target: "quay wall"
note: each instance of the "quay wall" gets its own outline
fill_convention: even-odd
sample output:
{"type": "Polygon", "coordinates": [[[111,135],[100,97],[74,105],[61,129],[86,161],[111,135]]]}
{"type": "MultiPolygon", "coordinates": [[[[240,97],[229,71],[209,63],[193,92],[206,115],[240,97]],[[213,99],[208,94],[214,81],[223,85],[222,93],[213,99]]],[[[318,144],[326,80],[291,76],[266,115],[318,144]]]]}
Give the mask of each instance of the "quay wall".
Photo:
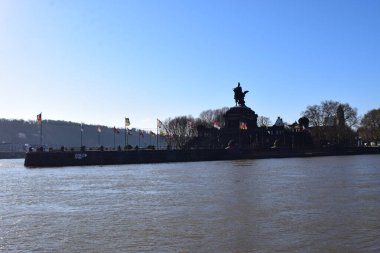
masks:
{"type": "Polygon", "coordinates": [[[117,151],[60,151],[38,152],[30,152],[26,154],[24,166],[29,167],[50,167],[73,166],[100,165],[130,164],[149,163],[189,162],[203,161],[224,160],[249,159],[281,158],[298,157],[332,156],[347,155],[374,154],[380,154],[380,148],[368,147],[356,147],[352,148],[332,148],[310,149],[261,149],[239,150],[213,149],[185,150],[139,150],[117,151]]]}

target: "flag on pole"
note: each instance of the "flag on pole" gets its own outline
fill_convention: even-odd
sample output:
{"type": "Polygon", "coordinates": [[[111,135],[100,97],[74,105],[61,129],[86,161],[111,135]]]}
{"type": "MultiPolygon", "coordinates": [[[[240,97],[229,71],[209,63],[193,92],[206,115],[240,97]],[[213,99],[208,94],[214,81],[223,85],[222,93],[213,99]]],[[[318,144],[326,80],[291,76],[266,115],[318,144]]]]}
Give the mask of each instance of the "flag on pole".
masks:
{"type": "Polygon", "coordinates": [[[98,133],[101,133],[101,129],[99,125],[97,129],[98,133]]]}
{"type": "Polygon", "coordinates": [[[37,123],[40,124],[42,123],[42,113],[41,113],[37,115],[37,123]]]}
{"type": "Polygon", "coordinates": [[[221,126],[219,121],[215,121],[213,124],[213,127],[218,129],[219,131],[221,128],[221,126]]]}
{"type": "Polygon", "coordinates": [[[132,135],[131,129],[130,131],[127,127],[127,135],[132,135]]]}
{"type": "Polygon", "coordinates": [[[163,123],[158,119],[157,120],[157,128],[161,128],[163,123]]]}
{"type": "Polygon", "coordinates": [[[114,125],[113,132],[119,134],[120,132],[118,129],[117,130],[115,126],[114,125]]]}
{"type": "Polygon", "coordinates": [[[155,136],[153,135],[157,135],[152,131],[150,131],[150,135],[155,136]]]}
{"type": "Polygon", "coordinates": [[[139,134],[143,139],[144,137],[143,131],[139,130],[139,134]]]}
{"type": "Polygon", "coordinates": [[[130,121],[129,118],[125,118],[125,127],[128,127],[130,125],[130,121]]]}
{"type": "Polygon", "coordinates": [[[82,122],[81,124],[81,129],[80,129],[82,133],[84,131],[83,124],[82,122]]]}
{"type": "Polygon", "coordinates": [[[239,125],[239,128],[242,130],[247,130],[248,128],[246,123],[241,121],[239,125]]]}
{"type": "Polygon", "coordinates": [[[41,113],[37,115],[37,124],[41,125],[40,126],[40,144],[42,147],[42,113],[41,113]]]}

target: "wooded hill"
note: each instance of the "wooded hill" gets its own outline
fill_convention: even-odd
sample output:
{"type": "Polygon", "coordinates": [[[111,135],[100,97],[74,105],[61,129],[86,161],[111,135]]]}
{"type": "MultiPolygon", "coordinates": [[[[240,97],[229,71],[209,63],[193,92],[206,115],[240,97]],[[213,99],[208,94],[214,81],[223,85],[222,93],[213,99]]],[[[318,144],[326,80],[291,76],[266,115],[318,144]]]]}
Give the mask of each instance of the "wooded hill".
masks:
{"type": "MultiPolygon", "coordinates": [[[[50,120],[42,120],[42,144],[47,147],[58,148],[62,146],[69,147],[80,147],[81,143],[81,132],[82,134],[82,144],[87,147],[97,147],[101,145],[113,148],[115,139],[115,146],[125,147],[125,129],[117,129],[118,133],[114,133],[114,128],[103,126],[82,124],[83,131],[81,131],[81,124],[73,122],[50,120]],[[99,133],[98,128],[102,131],[99,133]]],[[[16,151],[24,149],[25,145],[38,146],[40,143],[40,125],[35,121],[14,120],[0,119],[0,151],[16,151]]],[[[131,129],[128,138],[128,144],[135,148],[135,146],[146,147],[152,145],[156,146],[156,135],[152,135],[148,132],[143,132],[142,136],[138,129],[131,129]]],[[[163,145],[160,138],[159,146],[163,145]]]]}

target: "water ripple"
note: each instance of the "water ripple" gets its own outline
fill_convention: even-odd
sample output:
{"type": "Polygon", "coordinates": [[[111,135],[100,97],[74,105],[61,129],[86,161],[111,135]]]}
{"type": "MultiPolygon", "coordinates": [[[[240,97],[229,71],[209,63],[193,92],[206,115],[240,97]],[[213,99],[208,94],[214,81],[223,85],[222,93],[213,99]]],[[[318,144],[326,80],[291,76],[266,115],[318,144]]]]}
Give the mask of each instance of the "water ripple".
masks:
{"type": "Polygon", "coordinates": [[[376,252],[380,250],[380,156],[353,156],[349,157],[302,158],[162,164],[54,168],[29,170],[23,167],[22,160],[0,160],[0,251],[9,252],[376,252]]]}

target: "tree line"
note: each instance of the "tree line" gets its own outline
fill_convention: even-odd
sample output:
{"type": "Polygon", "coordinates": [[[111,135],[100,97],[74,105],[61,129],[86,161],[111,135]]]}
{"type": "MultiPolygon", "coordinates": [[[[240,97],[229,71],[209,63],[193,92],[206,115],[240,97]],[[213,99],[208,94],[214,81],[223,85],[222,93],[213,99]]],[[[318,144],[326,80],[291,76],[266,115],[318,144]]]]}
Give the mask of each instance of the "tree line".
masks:
{"type": "Polygon", "coordinates": [[[336,101],[328,100],[322,102],[318,105],[314,105],[308,106],[302,114],[310,120],[310,124],[314,129],[314,138],[318,140],[325,138],[330,140],[343,135],[349,143],[347,144],[354,144],[351,142],[358,142],[369,143],[373,142],[376,143],[380,141],[380,109],[372,109],[362,116],[358,116],[357,109],[346,103],[340,103],[336,101]],[[342,132],[337,132],[337,128],[333,129],[333,125],[341,124],[340,128],[342,132]],[[341,114],[343,118],[339,120],[339,109],[342,110],[341,114]]]}
{"type": "Polygon", "coordinates": [[[161,130],[161,135],[164,135],[167,143],[171,147],[180,149],[185,147],[190,140],[198,135],[198,129],[203,127],[204,128],[210,128],[215,127],[220,128],[224,126],[224,115],[229,108],[228,107],[224,107],[220,109],[211,109],[201,112],[198,118],[195,118],[191,116],[178,116],[173,118],[169,118],[164,121],[161,130]]]}

